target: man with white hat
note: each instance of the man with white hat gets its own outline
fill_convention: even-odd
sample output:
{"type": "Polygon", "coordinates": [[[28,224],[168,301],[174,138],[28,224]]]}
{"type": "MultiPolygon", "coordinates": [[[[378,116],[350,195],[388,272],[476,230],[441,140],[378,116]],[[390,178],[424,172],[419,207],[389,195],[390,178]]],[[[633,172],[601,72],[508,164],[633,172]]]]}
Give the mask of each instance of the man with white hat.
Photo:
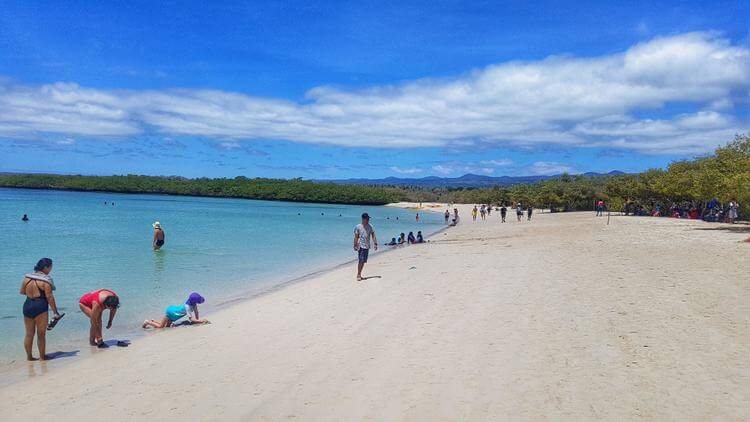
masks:
{"type": "Polygon", "coordinates": [[[164,245],[165,239],[165,234],[160,224],[161,223],[157,221],[152,224],[154,229],[153,246],[154,250],[158,250],[164,245]]]}

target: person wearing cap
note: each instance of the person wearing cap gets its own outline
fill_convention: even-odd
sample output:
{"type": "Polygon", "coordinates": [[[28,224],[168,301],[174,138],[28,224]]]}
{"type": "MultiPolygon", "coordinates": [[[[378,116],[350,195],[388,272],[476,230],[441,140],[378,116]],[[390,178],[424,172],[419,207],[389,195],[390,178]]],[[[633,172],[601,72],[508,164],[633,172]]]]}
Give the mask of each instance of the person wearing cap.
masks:
{"type": "Polygon", "coordinates": [[[361,281],[363,268],[368,259],[371,241],[371,237],[374,244],[374,249],[376,252],[378,248],[378,244],[374,229],[372,227],[369,223],[370,218],[367,213],[363,213],[361,217],[361,223],[356,226],[354,230],[354,249],[358,254],[358,264],[357,281],[361,281]]]}
{"type": "Polygon", "coordinates": [[[170,327],[177,321],[186,316],[188,317],[187,324],[205,324],[210,322],[204,319],[200,319],[198,309],[198,304],[204,303],[205,299],[198,293],[192,292],[184,304],[166,307],[165,315],[160,322],[152,319],[145,320],[142,326],[145,330],[150,327],[159,329],[162,328],[170,327]]]}
{"type": "Polygon", "coordinates": [[[164,231],[161,226],[159,221],[157,221],[152,224],[153,229],[154,227],[153,245],[153,249],[158,250],[164,245],[165,241],[165,235],[164,231]]]}

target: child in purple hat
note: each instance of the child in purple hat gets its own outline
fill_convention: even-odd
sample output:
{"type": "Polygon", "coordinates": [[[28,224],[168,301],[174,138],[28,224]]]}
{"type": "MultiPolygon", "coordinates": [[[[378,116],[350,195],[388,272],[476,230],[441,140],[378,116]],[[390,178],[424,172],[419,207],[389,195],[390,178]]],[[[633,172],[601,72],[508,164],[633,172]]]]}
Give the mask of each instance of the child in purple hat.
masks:
{"type": "Polygon", "coordinates": [[[185,303],[181,305],[170,306],[165,309],[165,317],[160,321],[152,320],[145,320],[142,327],[146,330],[148,327],[161,328],[171,327],[175,322],[188,315],[188,324],[206,324],[210,322],[204,319],[200,319],[198,309],[198,304],[202,304],[206,301],[199,293],[192,292],[185,303]]]}

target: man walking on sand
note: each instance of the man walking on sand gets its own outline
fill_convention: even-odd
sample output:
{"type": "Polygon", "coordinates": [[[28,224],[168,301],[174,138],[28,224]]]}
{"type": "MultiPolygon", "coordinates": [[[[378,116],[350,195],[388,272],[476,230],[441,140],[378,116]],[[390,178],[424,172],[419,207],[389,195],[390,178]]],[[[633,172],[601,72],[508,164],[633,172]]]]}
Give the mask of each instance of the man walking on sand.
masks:
{"type": "Polygon", "coordinates": [[[374,243],[374,250],[377,251],[378,245],[376,235],[373,228],[369,223],[370,218],[367,213],[363,213],[361,217],[362,222],[355,227],[354,232],[354,250],[358,252],[358,264],[357,281],[363,280],[362,273],[363,268],[368,259],[371,236],[374,243]]]}

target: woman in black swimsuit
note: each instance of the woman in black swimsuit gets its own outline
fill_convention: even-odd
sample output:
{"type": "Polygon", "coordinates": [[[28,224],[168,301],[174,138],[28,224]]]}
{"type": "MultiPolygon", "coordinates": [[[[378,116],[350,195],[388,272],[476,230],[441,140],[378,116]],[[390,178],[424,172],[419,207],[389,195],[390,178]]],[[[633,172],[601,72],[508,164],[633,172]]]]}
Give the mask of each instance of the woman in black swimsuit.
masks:
{"type": "MultiPolygon", "coordinates": [[[[60,318],[54,297],[51,284],[43,281],[25,277],[20,288],[20,294],[25,295],[26,299],[23,306],[24,323],[26,332],[24,340],[24,345],[27,356],[27,360],[32,361],[39,359],[32,357],[32,349],[35,332],[36,333],[38,349],[41,361],[51,358],[45,354],[46,346],[46,334],[48,323],[48,310],[51,305],[56,318],[60,318]]],[[[48,258],[41,258],[34,268],[35,272],[42,273],[47,276],[52,268],[52,260],[48,258]]]]}

